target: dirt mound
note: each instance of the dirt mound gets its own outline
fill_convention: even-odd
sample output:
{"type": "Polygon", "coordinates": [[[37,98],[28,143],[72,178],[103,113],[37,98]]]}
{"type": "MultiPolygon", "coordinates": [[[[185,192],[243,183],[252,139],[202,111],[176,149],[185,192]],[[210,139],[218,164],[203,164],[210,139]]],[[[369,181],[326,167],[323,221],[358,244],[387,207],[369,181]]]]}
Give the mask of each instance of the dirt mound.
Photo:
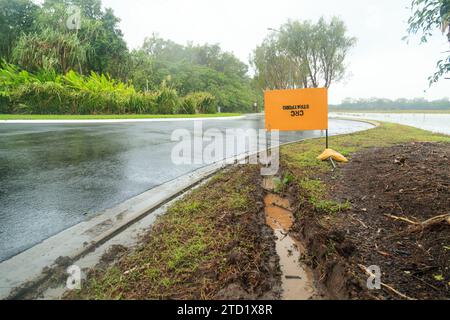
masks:
{"type": "Polygon", "coordinates": [[[326,183],[330,199],[341,202],[350,201],[352,209],[333,215],[322,213],[305,203],[299,211],[302,215],[297,227],[307,245],[322,283],[332,298],[367,298],[396,299],[408,297],[419,299],[450,299],[450,225],[444,215],[450,214],[450,144],[438,143],[413,143],[386,148],[375,148],[353,155],[350,163],[334,173],[322,175],[320,179],[326,183]],[[380,290],[367,290],[366,285],[367,275],[360,269],[361,265],[366,267],[374,265],[380,267],[382,275],[380,280],[386,285],[380,290]],[[432,220],[435,216],[443,217],[432,220]]]}

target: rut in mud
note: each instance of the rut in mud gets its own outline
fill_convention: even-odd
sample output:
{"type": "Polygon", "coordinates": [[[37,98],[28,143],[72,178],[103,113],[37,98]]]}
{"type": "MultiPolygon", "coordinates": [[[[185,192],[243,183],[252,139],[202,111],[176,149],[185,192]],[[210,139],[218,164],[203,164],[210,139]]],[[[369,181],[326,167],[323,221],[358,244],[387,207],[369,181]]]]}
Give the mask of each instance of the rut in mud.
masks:
{"type": "MultiPolygon", "coordinates": [[[[282,294],[281,298],[284,300],[304,300],[311,299],[317,294],[313,283],[313,276],[312,272],[305,264],[301,262],[302,258],[305,254],[305,249],[302,244],[292,238],[289,233],[294,222],[294,218],[289,200],[269,191],[264,197],[265,213],[267,225],[271,227],[275,236],[276,251],[279,257],[280,268],[282,273],[282,294]]],[[[270,187],[271,183],[265,178],[263,181],[264,188],[270,187]]]]}

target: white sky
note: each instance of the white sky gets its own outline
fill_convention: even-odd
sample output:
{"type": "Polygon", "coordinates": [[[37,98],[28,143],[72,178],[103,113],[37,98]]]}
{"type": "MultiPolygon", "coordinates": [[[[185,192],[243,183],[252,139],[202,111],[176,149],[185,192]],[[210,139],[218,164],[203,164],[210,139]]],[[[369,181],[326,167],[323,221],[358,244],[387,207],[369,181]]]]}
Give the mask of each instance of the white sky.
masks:
{"type": "Polygon", "coordinates": [[[267,28],[277,28],[289,19],[316,20],[321,16],[329,17],[335,15],[340,17],[347,23],[349,34],[358,38],[358,44],[352,51],[347,61],[349,74],[345,80],[331,87],[330,92],[330,103],[338,103],[345,97],[359,98],[382,97],[394,99],[403,97],[407,98],[422,97],[429,99],[438,99],[450,96],[450,80],[442,80],[429,90],[427,77],[434,72],[436,62],[443,56],[442,52],[450,49],[445,37],[438,33],[426,44],[420,45],[417,38],[409,43],[401,40],[406,34],[410,0],[224,0],[103,0],[104,7],[111,7],[121,20],[121,29],[130,48],[138,48],[145,38],[155,32],[161,36],[183,44],[192,40],[195,44],[212,43],[219,43],[224,50],[234,52],[243,62],[248,63],[250,53],[259,44],[269,32],[267,28]]]}

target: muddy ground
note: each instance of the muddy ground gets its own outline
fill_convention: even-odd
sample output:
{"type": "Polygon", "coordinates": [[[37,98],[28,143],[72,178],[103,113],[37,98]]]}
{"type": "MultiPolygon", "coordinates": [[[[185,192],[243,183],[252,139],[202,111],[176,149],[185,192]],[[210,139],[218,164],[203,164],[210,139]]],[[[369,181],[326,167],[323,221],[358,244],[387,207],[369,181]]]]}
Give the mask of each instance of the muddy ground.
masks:
{"type": "Polygon", "coordinates": [[[82,290],[65,295],[65,299],[258,299],[279,299],[281,292],[280,273],[273,232],[265,221],[263,190],[260,186],[260,175],[258,166],[234,166],[216,175],[208,182],[196,189],[174,204],[147,233],[138,247],[130,249],[126,252],[121,251],[118,261],[115,252],[103,259],[101,264],[92,269],[88,274],[82,290]]]}
{"type": "Polygon", "coordinates": [[[350,163],[339,167],[335,172],[316,174],[314,178],[323,181],[326,185],[329,199],[340,203],[349,202],[351,208],[341,212],[329,213],[318,210],[301,195],[305,191],[298,187],[291,187],[290,194],[296,204],[297,220],[294,229],[298,234],[299,240],[303,241],[309,253],[308,261],[313,268],[323,291],[332,299],[450,299],[450,223],[444,219],[439,219],[430,224],[420,224],[434,217],[450,213],[450,143],[409,143],[390,147],[369,149],[352,155],[350,163]],[[381,270],[382,290],[368,290],[366,282],[368,277],[363,268],[373,265],[379,266],[381,270]]]}
{"type": "MultiPolygon", "coordinates": [[[[292,214],[293,226],[285,228],[280,239],[276,237],[264,212],[275,201],[266,199],[270,194],[263,190],[259,166],[235,166],[222,172],[172,206],[147,233],[139,247],[109,254],[90,272],[82,290],[65,296],[70,299],[273,299],[286,298],[284,278],[294,275],[291,280],[299,280],[303,277],[290,270],[283,272],[286,262],[280,261],[277,241],[290,237],[301,247],[301,263],[309,265],[314,275],[314,291],[308,298],[316,299],[450,299],[450,224],[445,218],[423,225],[425,221],[450,213],[450,143],[420,143],[416,142],[381,148],[370,148],[351,154],[350,164],[341,165],[334,171],[323,165],[316,170],[307,170],[296,162],[285,162],[279,177],[283,181],[276,195],[289,201],[288,209],[292,214]],[[381,271],[381,289],[369,290],[367,286],[368,275],[365,268],[377,265],[381,271]],[[327,200],[320,202],[309,195],[316,190],[327,200]]],[[[293,258],[288,254],[284,260],[293,258]]]]}

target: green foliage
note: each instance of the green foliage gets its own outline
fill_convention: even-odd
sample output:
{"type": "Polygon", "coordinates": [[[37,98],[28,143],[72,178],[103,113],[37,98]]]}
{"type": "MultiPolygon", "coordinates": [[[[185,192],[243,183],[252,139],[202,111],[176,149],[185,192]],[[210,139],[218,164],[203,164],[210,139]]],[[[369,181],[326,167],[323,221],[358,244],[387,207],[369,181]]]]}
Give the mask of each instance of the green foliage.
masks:
{"type": "Polygon", "coordinates": [[[288,173],[285,174],[282,181],[283,185],[287,186],[293,182],[295,178],[292,174],[288,172],[288,173]]]}
{"type": "Polygon", "coordinates": [[[29,114],[27,113],[48,114],[63,114],[68,113],[68,109],[70,108],[70,100],[66,98],[71,96],[67,88],[66,88],[60,84],[53,82],[47,82],[43,83],[35,82],[27,83],[18,87],[17,90],[13,91],[10,97],[13,104],[13,113],[22,113],[29,114]]]}
{"type": "MultiPolygon", "coordinates": [[[[141,49],[131,52],[129,76],[136,88],[140,90],[153,90],[161,86],[164,81],[178,92],[182,97],[197,92],[208,92],[214,96],[216,105],[224,112],[245,111],[250,111],[255,98],[255,94],[250,79],[247,75],[247,66],[230,53],[222,52],[218,45],[210,45],[196,46],[190,45],[184,46],[168,40],[164,40],[154,35],[150,38],[146,39],[141,49]]],[[[192,104],[185,106],[189,112],[194,112],[192,104]]]]}
{"type": "MultiPolygon", "coordinates": [[[[0,57],[20,67],[21,72],[14,72],[13,78],[5,78],[7,83],[0,84],[2,111],[9,110],[23,110],[34,113],[34,109],[45,111],[45,104],[49,104],[48,114],[53,114],[56,109],[53,103],[58,100],[49,97],[53,94],[68,94],[59,110],[72,110],[76,114],[112,112],[125,112],[174,114],[215,113],[219,106],[222,112],[251,111],[255,96],[251,81],[247,73],[248,67],[231,53],[222,51],[219,45],[183,45],[154,36],[146,39],[141,49],[129,53],[118,25],[120,21],[110,9],[103,9],[100,0],[46,0],[36,4],[29,0],[0,0],[0,57]],[[72,14],[69,9],[73,4],[81,10],[81,29],[72,31],[66,24],[72,14]],[[4,97],[14,95],[14,100],[4,97]],[[41,106],[32,107],[35,102],[41,106]],[[32,89],[38,90],[33,96],[32,89]],[[38,101],[42,97],[46,101],[38,101]]],[[[1,72],[6,73],[8,66],[4,66],[1,72]]]]}
{"type": "Polygon", "coordinates": [[[256,70],[256,81],[260,89],[275,89],[319,87],[329,87],[334,82],[341,80],[345,73],[345,60],[349,50],[356,44],[356,39],[347,36],[347,30],[344,22],[337,17],[333,17],[330,21],[320,18],[316,24],[310,21],[289,21],[281,26],[280,30],[274,30],[254,52],[252,59],[252,63],[256,70]]]}
{"type": "Polygon", "coordinates": [[[0,84],[1,108],[2,112],[33,114],[109,114],[115,113],[120,114],[128,113],[145,114],[155,114],[163,110],[171,109],[170,114],[177,112],[178,98],[171,88],[163,88],[155,93],[148,92],[142,93],[135,90],[133,86],[113,79],[106,75],[100,75],[94,72],[88,76],[84,76],[72,71],[63,76],[58,75],[54,72],[42,72],[37,75],[30,73],[10,64],[4,63],[0,69],[0,84]]]}
{"type": "Polygon", "coordinates": [[[217,112],[217,107],[215,101],[216,100],[214,96],[207,92],[195,92],[189,94],[183,98],[182,103],[181,109],[182,113],[190,114],[203,113],[209,114],[213,114],[217,112]]]}
{"type": "Polygon", "coordinates": [[[72,69],[81,69],[86,62],[87,58],[87,47],[80,42],[76,34],[66,34],[50,29],[45,29],[40,33],[23,35],[18,41],[16,46],[13,51],[13,59],[17,64],[26,69],[31,71],[48,70],[56,70],[59,72],[64,73],[72,69]]]}
{"type": "Polygon", "coordinates": [[[287,89],[296,86],[301,87],[304,85],[298,82],[299,77],[295,77],[294,74],[296,71],[296,65],[292,59],[282,52],[285,50],[280,46],[275,34],[272,34],[263,41],[263,43],[254,50],[251,62],[256,71],[255,79],[257,87],[263,90],[266,89],[287,89]]]}
{"type": "Polygon", "coordinates": [[[0,57],[9,61],[13,49],[17,40],[22,33],[30,33],[33,29],[33,23],[35,20],[38,6],[30,0],[0,0],[0,57]]]}
{"type": "Polygon", "coordinates": [[[101,0],[46,0],[40,6],[28,0],[0,0],[0,56],[11,62],[15,62],[29,71],[37,71],[43,68],[49,70],[54,68],[59,72],[64,73],[71,69],[84,73],[92,71],[100,73],[109,73],[116,77],[125,78],[128,55],[128,50],[121,31],[118,27],[119,20],[110,9],[101,10],[101,0]],[[81,9],[81,30],[70,30],[66,24],[71,14],[69,8],[74,5],[81,9]]]}
{"type": "Polygon", "coordinates": [[[39,80],[35,77],[26,71],[22,70],[13,65],[3,62],[0,66],[0,95],[5,97],[10,96],[11,90],[12,90],[23,84],[26,84],[32,82],[36,82],[39,80]]]}
{"type": "Polygon", "coordinates": [[[277,177],[273,178],[274,188],[274,192],[276,193],[280,193],[284,192],[289,185],[295,180],[295,178],[291,173],[287,172],[282,177],[282,178],[277,177]]]}
{"type": "MultiPolygon", "coordinates": [[[[412,0],[411,3],[412,14],[408,21],[409,25],[408,32],[410,35],[421,34],[421,43],[426,43],[431,36],[433,36],[433,32],[440,29],[443,33],[447,32],[447,37],[450,43],[450,0],[412,0]]],[[[438,61],[436,66],[437,70],[429,79],[430,86],[438,81],[446,74],[450,72],[450,55],[447,55],[438,61]]]]}
{"type": "Polygon", "coordinates": [[[156,101],[158,114],[173,114],[178,113],[179,107],[180,107],[180,103],[177,92],[176,90],[168,86],[164,81],[160,89],[156,93],[156,101]]]}

